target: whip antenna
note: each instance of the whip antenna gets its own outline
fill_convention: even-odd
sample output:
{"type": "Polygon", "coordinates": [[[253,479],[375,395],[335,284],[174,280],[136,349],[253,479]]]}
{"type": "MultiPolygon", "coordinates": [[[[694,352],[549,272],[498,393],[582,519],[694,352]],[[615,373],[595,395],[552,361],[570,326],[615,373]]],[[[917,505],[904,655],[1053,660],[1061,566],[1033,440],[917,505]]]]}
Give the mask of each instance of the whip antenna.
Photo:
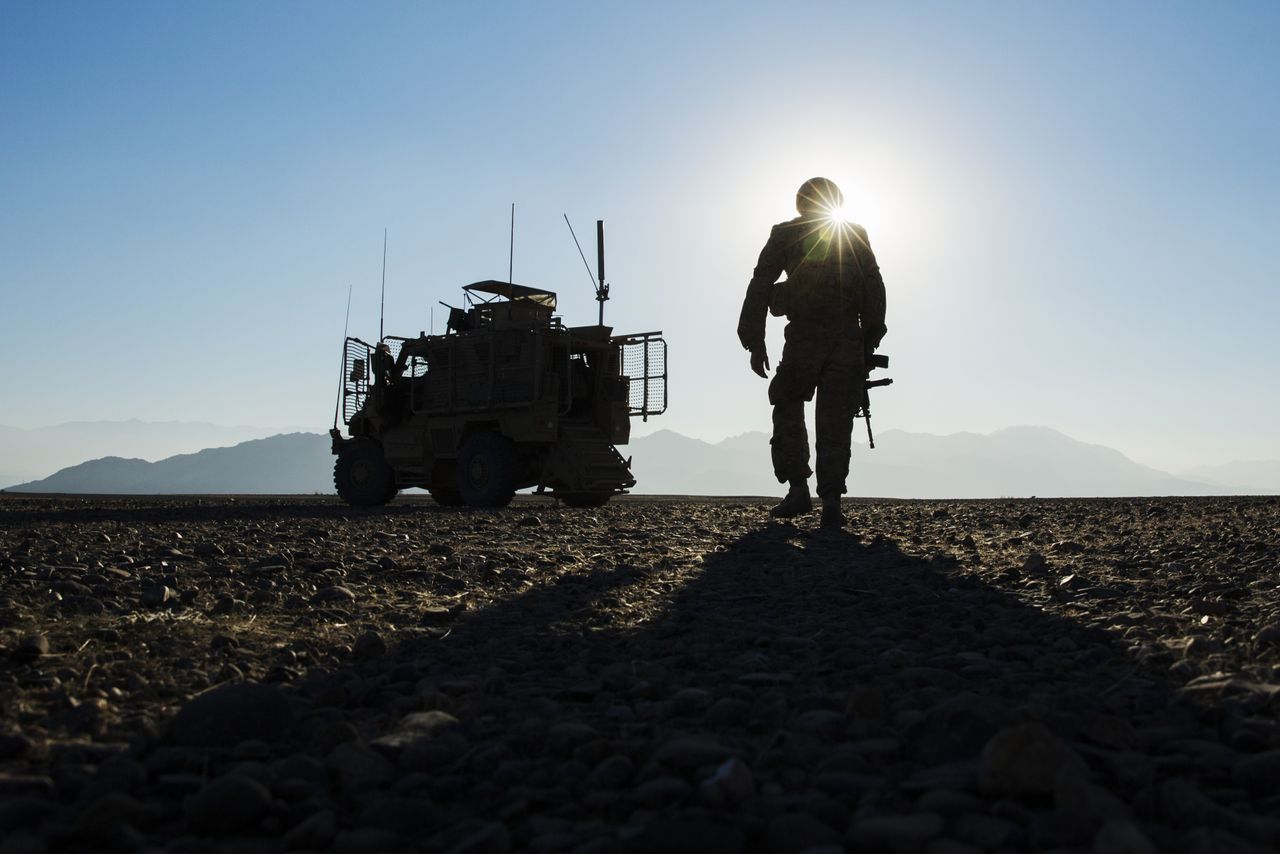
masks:
{"type": "Polygon", "coordinates": [[[564,214],[564,218],[568,226],[585,268],[587,272],[593,288],[595,287],[595,278],[592,273],[589,265],[571,224],[566,214],[564,214]]]}
{"type": "Polygon", "coordinates": [[[596,298],[599,303],[599,325],[603,327],[604,302],[609,299],[609,286],[605,283],[604,260],[604,235],[603,220],[597,220],[598,277],[599,284],[596,290],[596,298]]]}
{"type": "Polygon", "coordinates": [[[384,226],[384,241],[382,267],[382,278],[380,308],[380,317],[379,338],[380,344],[384,337],[385,295],[386,254],[387,250],[387,230],[384,226]]]}
{"type": "Polygon", "coordinates": [[[508,284],[513,284],[513,264],[514,242],[514,217],[515,205],[513,201],[511,208],[510,246],[509,251],[509,267],[508,284]]]}

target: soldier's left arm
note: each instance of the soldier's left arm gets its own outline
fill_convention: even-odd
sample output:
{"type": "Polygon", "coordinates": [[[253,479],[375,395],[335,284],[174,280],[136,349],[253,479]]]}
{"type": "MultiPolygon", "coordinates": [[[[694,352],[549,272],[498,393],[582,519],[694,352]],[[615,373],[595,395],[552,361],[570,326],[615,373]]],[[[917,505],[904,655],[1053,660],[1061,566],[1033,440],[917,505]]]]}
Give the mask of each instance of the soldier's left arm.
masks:
{"type": "Polygon", "coordinates": [[[753,352],[765,347],[765,324],[773,285],[784,271],[785,257],[783,238],[776,225],[762,250],[745,294],[737,330],[743,348],[753,352]]]}
{"type": "Polygon", "coordinates": [[[878,347],[887,330],[885,323],[886,309],[886,292],[881,272],[870,244],[865,228],[859,225],[854,225],[855,250],[858,254],[863,277],[863,290],[864,302],[861,313],[863,332],[869,351],[878,347]]]}

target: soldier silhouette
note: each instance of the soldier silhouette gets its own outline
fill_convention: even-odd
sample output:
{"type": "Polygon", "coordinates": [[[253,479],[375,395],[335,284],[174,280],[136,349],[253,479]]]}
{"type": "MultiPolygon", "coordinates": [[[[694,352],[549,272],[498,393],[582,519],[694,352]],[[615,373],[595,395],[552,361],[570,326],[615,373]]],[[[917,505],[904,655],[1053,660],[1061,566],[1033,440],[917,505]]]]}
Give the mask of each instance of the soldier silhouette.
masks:
{"type": "Polygon", "coordinates": [[[772,462],[778,482],[790,484],[787,495],[770,512],[775,517],[790,518],[813,510],[807,479],[812,474],[803,405],[816,396],[815,429],[817,492],[823,502],[821,526],[839,528],[845,524],[840,499],[847,489],[852,427],[869,359],[886,332],[884,283],[864,228],[839,218],[844,196],[834,182],[816,177],[802,184],[795,199],[799,217],[774,225],[747,288],[737,329],[742,346],[750,352],[751,370],[765,378],[770,364],[765,342],[766,313],[787,317],[783,354],[768,388],[773,409],[772,462]]]}

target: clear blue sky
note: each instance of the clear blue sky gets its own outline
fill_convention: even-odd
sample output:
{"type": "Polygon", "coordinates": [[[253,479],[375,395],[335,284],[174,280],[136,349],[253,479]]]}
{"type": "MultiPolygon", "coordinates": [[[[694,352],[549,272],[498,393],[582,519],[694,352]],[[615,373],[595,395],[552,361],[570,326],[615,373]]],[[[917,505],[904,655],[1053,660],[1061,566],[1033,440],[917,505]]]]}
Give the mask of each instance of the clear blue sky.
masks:
{"type": "MultiPolygon", "coordinates": [[[[515,280],[560,291],[566,321],[589,323],[596,305],[561,214],[589,235],[594,218],[606,219],[612,322],[621,331],[666,330],[673,373],[670,414],[648,424],[713,439],[769,425],[764,382],[751,375],[733,332],[742,292],[771,223],[790,217],[795,186],[816,173],[837,179],[877,250],[889,289],[888,338],[898,384],[878,395],[878,426],[939,433],[1041,423],[1170,469],[1237,458],[1279,458],[1280,266],[1280,5],[1273,3],[472,3],[43,3],[0,2],[0,353],[7,368],[0,423],[18,426],[128,417],[326,429],[331,419],[347,286],[353,284],[352,333],[376,338],[382,229],[388,227],[387,332],[416,334],[438,300],[458,302],[460,284],[506,275],[508,204],[517,202],[515,280]]],[[[781,324],[772,321],[771,351],[781,351],[781,324]]]]}

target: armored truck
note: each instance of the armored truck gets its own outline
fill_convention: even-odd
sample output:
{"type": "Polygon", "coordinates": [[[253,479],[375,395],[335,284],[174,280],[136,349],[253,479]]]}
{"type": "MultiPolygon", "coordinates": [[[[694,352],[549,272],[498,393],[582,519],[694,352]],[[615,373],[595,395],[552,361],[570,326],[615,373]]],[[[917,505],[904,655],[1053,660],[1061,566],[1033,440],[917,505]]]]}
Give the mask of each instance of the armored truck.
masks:
{"type": "Polygon", "coordinates": [[[666,343],[660,331],[616,336],[608,325],[566,326],[556,312],[556,293],[492,279],[464,286],[464,308],[450,307],[445,332],[412,338],[389,336],[373,345],[349,336],[343,346],[342,375],[332,436],[335,490],[347,503],[358,506],[384,505],[405,488],[425,488],[438,504],[493,508],[507,505],[517,490],[532,488],[572,507],[597,507],[635,485],[630,462],[616,447],[629,441],[631,418],[657,416],[667,409],[666,343]]]}

